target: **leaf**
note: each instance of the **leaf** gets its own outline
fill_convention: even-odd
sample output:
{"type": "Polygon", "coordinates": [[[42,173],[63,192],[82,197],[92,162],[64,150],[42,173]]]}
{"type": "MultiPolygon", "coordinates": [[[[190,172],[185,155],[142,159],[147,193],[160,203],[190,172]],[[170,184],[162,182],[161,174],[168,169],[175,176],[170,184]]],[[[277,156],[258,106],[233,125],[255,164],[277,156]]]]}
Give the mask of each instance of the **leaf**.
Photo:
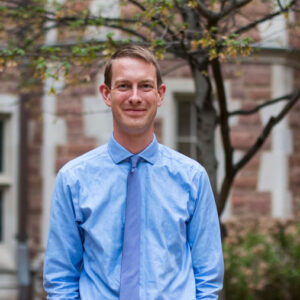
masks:
{"type": "Polygon", "coordinates": [[[218,54],[216,48],[213,48],[209,50],[209,60],[213,60],[214,58],[218,57],[218,54]]]}
{"type": "Polygon", "coordinates": [[[200,43],[198,43],[200,42],[196,40],[192,40],[191,43],[191,51],[193,51],[197,50],[198,47],[200,43]]]}
{"type": "Polygon", "coordinates": [[[37,61],[36,62],[36,67],[39,71],[40,70],[46,67],[47,66],[47,62],[46,61],[43,57],[39,57],[37,61]]]}
{"type": "Polygon", "coordinates": [[[48,95],[52,95],[51,94],[55,95],[56,93],[56,89],[55,91],[54,87],[51,87],[49,90],[48,95]]]}
{"type": "Polygon", "coordinates": [[[191,0],[188,2],[188,6],[192,8],[196,8],[197,6],[198,5],[196,0],[191,0]]]}

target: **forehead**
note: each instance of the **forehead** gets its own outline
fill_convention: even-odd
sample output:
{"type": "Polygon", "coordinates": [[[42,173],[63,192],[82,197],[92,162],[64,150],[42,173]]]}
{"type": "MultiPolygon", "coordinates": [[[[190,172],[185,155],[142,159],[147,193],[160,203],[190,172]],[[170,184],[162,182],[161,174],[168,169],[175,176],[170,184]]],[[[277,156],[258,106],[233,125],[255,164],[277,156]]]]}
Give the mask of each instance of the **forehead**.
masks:
{"type": "Polygon", "coordinates": [[[156,70],[154,65],[145,61],[141,59],[128,57],[124,57],[122,58],[118,58],[113,61],[112,66],[112,82],[119,80],[140,81],[145,80],[149,80],[156,81],[156,70]]]}

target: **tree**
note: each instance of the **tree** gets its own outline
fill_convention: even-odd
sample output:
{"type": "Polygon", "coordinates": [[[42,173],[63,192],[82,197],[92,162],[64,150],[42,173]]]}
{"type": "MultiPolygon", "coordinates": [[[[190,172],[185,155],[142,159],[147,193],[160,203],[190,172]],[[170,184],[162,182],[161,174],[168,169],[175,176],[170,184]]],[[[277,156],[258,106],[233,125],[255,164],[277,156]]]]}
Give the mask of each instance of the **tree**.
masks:
{"type": "Polygon", "coordinates": [[[111,53],[118,45],[126,43],[136,43],[152,47],[159,59],[167,53],[186,62],[190,67],[195,85],[195,99],[197,114],[197,135],[198,161],[202,163],[208,171],[216,198],[219,214],[223,211],[231,186],[236,175],[259,150],[276,124],[283,119],[300,97],[299,89],[290,94],[266,101],[249,110],[229,111],[222,72],[222,63],[226,60],[245,55],[251,55],[255,40],[249,37],[257,26],[282,14],[288,19],[290,13],[299,13],[297,0],[279,0],[275,2],[266,0],[146,0],[137,0],[119,1],[123,12],[119,17],[105,17],[105,11],[100,9],[97,14],[93,14],[85,7],[85,1],[69,1],[64,4],[54,1],[50,4],[42,0],[16,1],[0,1],[0,16],[4,21],[1,30],[4,45],[0,51],[0,62],[2,69],[22,63],[34,68],[38,77],[43,78],[47,76],[56,78],[61,70],[67,77],[73,65],[84,67],[93,66],[92,70],[98,70],[94,63],[103,64],[103,59],[111,53]],[[286,101],[285,105],[277,115],[270,118],[255,142],[237,162],[233,161],[234,150],[230,137],[229,121],[232,116],[252,114],[279,101],[286,101]],[[215,155],[215,128],[220,126],[225,162],[225,174],[220,190],[217,192],[216,175],[217,163],[215,155]],[[121,34],[108,33],[105,39],[100,40],[79,38],[79,33],[83,34],[90,27],[98,29],[107,28],[121,34]],[[44,42],[46,32],[54,28],[59,29],[61,33],[68,37],[65,43],[50,45],[44,42]],[[265,10],[255,18],[249,18],[243,10],[251,5],[259,5],[265,10]],[[213,101],[212,80],[215,84],[217,103],[217,110],[213,101]],[[22,42],[18,37],[22,30],[22,42]]]}

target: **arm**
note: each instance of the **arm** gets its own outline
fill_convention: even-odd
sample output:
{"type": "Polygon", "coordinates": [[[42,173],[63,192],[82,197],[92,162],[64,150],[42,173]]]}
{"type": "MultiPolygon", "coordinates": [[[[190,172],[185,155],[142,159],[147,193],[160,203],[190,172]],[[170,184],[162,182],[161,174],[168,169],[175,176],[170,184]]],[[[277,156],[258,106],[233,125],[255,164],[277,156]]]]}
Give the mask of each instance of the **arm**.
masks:
{"type": "Polygon", "coordinates": [[[215,202],[207,173],[205,171],[201,171],[198,186],[198,192],[193,215],[188,225],[188,239],[191,249],[192,260],[195,277],[196,289],[196,299],[218,299],[218,295],[222,287],[223,281],[224,267],[219,222],[215,202]]]}
{"type": "Polygon", "coordinates": [[[48,295],[47,299],[54,300],[58,300],[79,299],[79,270],[82,264],[82,258],[83,250],[81,233],[75,218],[75,214],[70,187],[66,184],[62,173],[60,172],[57,177],[51,207],[50,224],[47,247],[45,255],[44,268],[44,288],[48,295]]]}

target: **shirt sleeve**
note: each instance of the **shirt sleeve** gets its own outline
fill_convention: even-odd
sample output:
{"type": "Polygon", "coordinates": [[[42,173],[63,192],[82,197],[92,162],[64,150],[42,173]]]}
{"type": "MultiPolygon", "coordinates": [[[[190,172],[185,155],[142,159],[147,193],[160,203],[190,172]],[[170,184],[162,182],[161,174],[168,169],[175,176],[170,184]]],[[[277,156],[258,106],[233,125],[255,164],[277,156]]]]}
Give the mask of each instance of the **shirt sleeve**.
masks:
{"type": "Polygon", "coordinates": [[[199,180],[197,197],[193,215],[188,224],[188,241],[190,245],[196,286],[196,299],[218,299],[218,295],[223,286],[224,265],[223,260],[222,247],[220,233],[220,226],[215,202],[208,176],[204,169],[201,173],[199,180]]]}
{"type": "Polygon", "coordinates": [[[45,255],[44,266],[44,288],[48,295],[47,299],[52,300],[65,299],[63,300],[76,299],[80,299],[79,290],[79,271],[81,267],[83,254],[82,237],[80,229],[76,221],[75,212],[72,199],[72,194],[69,186],[65,182],[63,174],[60,172],[57,176],[51,206],[50,223],[47,246],[45,255]]]}

